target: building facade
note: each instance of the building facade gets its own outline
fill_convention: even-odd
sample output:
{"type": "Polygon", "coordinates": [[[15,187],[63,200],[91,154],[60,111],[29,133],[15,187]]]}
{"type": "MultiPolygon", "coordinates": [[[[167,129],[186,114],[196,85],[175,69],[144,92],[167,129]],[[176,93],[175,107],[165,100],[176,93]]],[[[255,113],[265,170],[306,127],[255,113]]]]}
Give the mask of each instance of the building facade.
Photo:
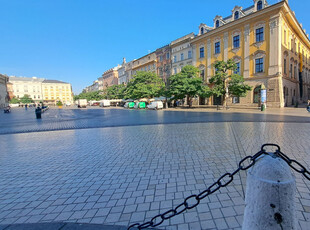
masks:
{"type": "MultiPolygon", "coordinates": [[[[267,106],[274,107],[281,107],[304,102],[310,97],[309,81],[310,71],[309,65],[310,57],[310,42],[308,37],[296,19],[294,12],[290,9],[287,1],[282,1],[276,4],[269,6],[265,0],[254,0],[254,5],[245,9],[237,6],[233,9],[231,15],[225,18],[220,16],[216,16],[213,21],[213,28],[207,27],[202,23],[199,27],[199,35],[191,41],[194,55],[193,65],[199,68],[203,73],[205,82],[209,83],[210,76],[214,76],[215,72],[213,65],[216,61],[232,59],[237,63],[237,68],[236,72],[244,77],[245,83],[253,87],[246,97],[242,98],[231,98],[229,103],[239,103],[244,105],[255,106],[259,105],[260,101],[260,91],[262,87],[266,87],[267,91],[267,106]]],[[[205,103],[217,104],[221,98],[213,98],[205,103]]]]}
{"type": "Polygon", "coordinates": [[[7,87],[8,77],[5,75],[0,74],[0,108],[3,108],[8,105],[8,96],[7,87]]]}
{"type": "Polygon", "coordinates": [[[171,49],[169,45],[167,45],[165,46],[160,48],[155,51],[157,63],[157,74],[165,83],[166,84],[169,77],[170,77],[171,73],[171,49]]]}
{"type": "Polygon", "coordinates": [[[102,74],[102,77],[98,78],[99,90],[103,90],[107,89],[107,87],[118,84],[118,69],[122,67],[119,64],[118,66],[110,69],[106,71],[102,74]]]}
{"type": "Polygon", "coordinates": [[[44,80],[42,83],[43,102],[49,104],[55,105],[58,101],[60,101],[64,104],[72,104],[73,102],[73,95],[72,88],[71,84],[64,82],[56,80],[44,80]]]}
{"type": "Polygon", "coordinates": [[[131,79],[132,63],[133,62],[129,62],[127,63],[125,58],[123,58],[123,62],[121,66],[118,70],[118,83],[119,85],[122,84],[126,85],[129,81],[131,79]]]}
{"type": "Polygon", "coordinates": [[[132,61],[132,77],[139,71],[144,71],[156,73],[156,64],[157,60],[156,58],[156,54],[157,53],[153,52],[140,58],[132,61]]]}
{"type": "Polygon", "coordinates": [[[192,49],[191,42],[194,37],[195,37],[194,33],[190,33],[190,34],[184,36],[178,39],[173,41],[170,43],[171,51],[172,75],[180,72],[183,67],[187,65],[192,65],[193,50],[192,49]]]}
{"type": "Polygon", "coordinates": [[[20,77],[10,76],[9,79],[9,83],[12,84],[12,90],[11,94],[13,94],[13,96],[17,98],[21,98],[27,95],[35,102],[39,102],[43,100],[42,93],[42,83],[44,80],[43,78],[31,77],[33,78],[24,77],[20,77]]]}
{"type": "Polygon", "coordinates": [[[99,81],[97,80],[95,80],[92,85],[86,87],[83,91],[84,92],[94,92],[99,90],[99,81]]]}

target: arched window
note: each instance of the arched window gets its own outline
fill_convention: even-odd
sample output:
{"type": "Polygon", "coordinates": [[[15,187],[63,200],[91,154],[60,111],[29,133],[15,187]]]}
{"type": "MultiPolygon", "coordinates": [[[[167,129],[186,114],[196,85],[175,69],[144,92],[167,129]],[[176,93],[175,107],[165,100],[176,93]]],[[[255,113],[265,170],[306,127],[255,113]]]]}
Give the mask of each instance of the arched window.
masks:
{"type": "Polygon", "coordinates": [[[216,28],[220,27],[219,26],[219,20],[217,20],[216,23],[216,28]]]}
{"type": "Polygon", "coordinates": [[[257,11],[261,10],[263,6],[262,1],[258,1],[257,4],[257,11]]]}
{"type": "Polygon", "coordinates": [[[235,20],[239,18],[239,11],[236,11],[234,14],[234,18],[235,20]]]}
{"type": "Polygon", "coordinates": [[[201,28],[201,35],[204,34],[204,28],[201,28]]]}

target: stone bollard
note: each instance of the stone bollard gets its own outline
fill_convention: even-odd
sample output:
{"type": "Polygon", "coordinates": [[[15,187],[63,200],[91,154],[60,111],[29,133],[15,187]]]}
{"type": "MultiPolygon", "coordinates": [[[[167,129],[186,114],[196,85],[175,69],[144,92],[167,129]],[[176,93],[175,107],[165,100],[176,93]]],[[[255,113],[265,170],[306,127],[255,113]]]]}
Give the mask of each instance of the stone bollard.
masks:
{"type": "Polygon", "coordinates": [[[246,187],[244,220],[243,221],[242,230],[257,230],[266,229],[270,230],[293,229],[297,229],[297,224],[295,206],[295,196],[296,188],[295,179],[287,163],[280,158],[272,154],[268,155],[265,155],[257,159],[255,165],[248,171],[246,187]]]}

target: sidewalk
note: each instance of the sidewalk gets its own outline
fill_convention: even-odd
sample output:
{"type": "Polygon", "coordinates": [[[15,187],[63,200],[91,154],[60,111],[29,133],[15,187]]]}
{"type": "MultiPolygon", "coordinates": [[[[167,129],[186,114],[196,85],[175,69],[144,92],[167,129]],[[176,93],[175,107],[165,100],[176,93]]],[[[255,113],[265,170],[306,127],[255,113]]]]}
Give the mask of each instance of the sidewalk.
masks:
{"type": "Polygon", "coordinates": [[[165,109],[163,110],[168,111],[177,111],[198,112],[208,112],[229,113],[246,113],[261,114],[282,115],[291,116],[295,116],[310,117],[310,113],[306,110],[306,107],[301,107],[297,108],[293,107],[275,108],[269,108],[267,107],[265,111],[261,111],[259,108],[249,107],[229,107],[228,109],[224,109],[220,106],[218,111],[216,107],[204,106],[195,106],[191,108],[188,108],[188,106],[183,106],[181,107],[177,107],[165,109]]]}

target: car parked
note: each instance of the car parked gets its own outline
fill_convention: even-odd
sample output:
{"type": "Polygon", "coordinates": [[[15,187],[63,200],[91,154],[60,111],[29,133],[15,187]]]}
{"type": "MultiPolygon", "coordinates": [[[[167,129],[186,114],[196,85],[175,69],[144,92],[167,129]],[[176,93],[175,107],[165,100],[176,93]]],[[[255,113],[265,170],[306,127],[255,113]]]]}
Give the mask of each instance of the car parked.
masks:
{"type": "Polygon", "coordinates": [[[147,107],[149,109],[155,109],[155,110],[159,109],[163,109],[163,105],[162,101],[154,101],[150,103],[147,107]]]}

